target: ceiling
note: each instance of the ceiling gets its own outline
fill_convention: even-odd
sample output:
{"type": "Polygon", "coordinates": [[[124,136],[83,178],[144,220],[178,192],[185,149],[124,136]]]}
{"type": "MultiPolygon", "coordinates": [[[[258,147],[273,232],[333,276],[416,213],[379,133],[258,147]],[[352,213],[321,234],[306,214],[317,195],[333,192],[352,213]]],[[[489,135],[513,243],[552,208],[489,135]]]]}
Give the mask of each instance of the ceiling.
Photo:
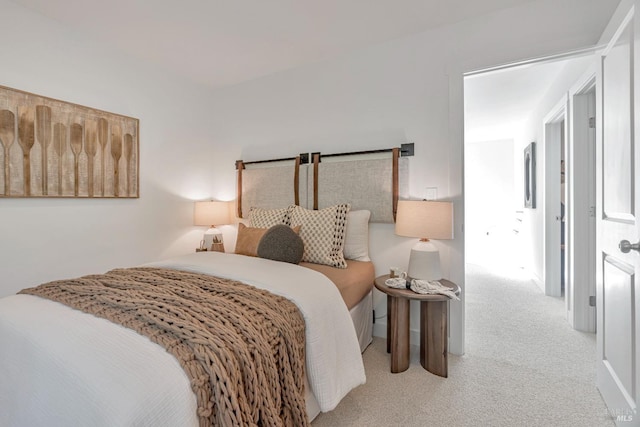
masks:
{"type": "Polygon", "coordinates": [[[593,62],[593,56],[585,55],[562,60],[535,63],[504,69],[497,71],[478,74],[465,78],[464,92],[465,96],[465,141],[470,142],[478,142],[505,139],[512,139],[518,135],[523,124],[537,107],[563,69],[572,62],[577,69],[583,68],[586,70],[589,64],[593,62]]]}
{"type": "Polygon", "coordinates": [[[210,87],[226,86],[340,55],[370,45],[405,36],[532,1],[528,0],[329,0],[188,0],[174,1],[162,0],[12,0],[87,36],[139,59],[210,87]]]}

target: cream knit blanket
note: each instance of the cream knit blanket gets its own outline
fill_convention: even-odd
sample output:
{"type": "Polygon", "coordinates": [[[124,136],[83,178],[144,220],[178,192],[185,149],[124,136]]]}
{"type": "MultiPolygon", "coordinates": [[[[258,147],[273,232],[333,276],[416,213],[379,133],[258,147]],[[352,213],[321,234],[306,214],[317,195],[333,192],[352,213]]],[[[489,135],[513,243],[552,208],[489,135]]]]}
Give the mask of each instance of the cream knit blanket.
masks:
{"type": "Polygon", "coordinates": [[[114,269],[103,275],[95,275],[45,284],[19,292],[46,298],[111,321],[136,331],[163,347],[177,359],[187,374],[196,397],[200,426],[309,426],[304,397],[305,339],[304,320],[297,307],[287,299],[236,281],[177,270],[157,268],[114,269]]]}

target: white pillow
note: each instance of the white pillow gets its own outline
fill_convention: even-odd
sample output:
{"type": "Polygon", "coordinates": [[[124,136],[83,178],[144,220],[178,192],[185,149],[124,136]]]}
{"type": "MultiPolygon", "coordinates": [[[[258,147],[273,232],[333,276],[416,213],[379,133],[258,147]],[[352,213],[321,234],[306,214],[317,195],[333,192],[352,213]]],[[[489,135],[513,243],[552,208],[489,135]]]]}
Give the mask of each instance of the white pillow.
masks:
{"type": "Polygon", "coordinates": [[[370,261],[368,249],[369,227],[370,211],[366,210],[358,210],[354,211],[350,211],[347,215],[346,235],[343,252],[345,259],[360,261],[370,261]]]}

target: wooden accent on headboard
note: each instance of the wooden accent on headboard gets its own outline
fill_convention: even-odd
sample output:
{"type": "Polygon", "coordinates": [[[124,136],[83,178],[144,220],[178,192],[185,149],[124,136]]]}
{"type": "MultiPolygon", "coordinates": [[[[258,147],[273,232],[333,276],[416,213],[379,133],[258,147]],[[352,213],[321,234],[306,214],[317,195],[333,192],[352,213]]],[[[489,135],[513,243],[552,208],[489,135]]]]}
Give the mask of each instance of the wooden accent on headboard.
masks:
{"type": "Polygon", "coordinates": [[[396,147],[392,149],[392,168],[393,166],[392,178],[393,182],[392,187],[392,200],[393,218],[395,223],[396,218],[399,196],[399,161],[400,149],[396,147]]]}
{"type": "Polygon", "coordinates": [[[237,214],[238,218],[243,218],[242,213],[242,172],[245,168],[244,163],[241,159],[236,162],[236,169],[238,170],[237,177],[237,214]]]}
{"type": "Polygon", "coordinates": [[[294,181],[294,199],[295,205],[299,205],[299,172],[301,160],[300,156],[297,156],[295,159],[294,181]]]}
{"type": "Polygon", "coordinates": [[[318,201],[319,185],[318,179],[319,175],[318,171],[320,159],[320,153],[313,153],[313,163],[314,179],[313,188],[314,192],[313,201],[313,209],[317,211],[319,205],[318,201]]]}

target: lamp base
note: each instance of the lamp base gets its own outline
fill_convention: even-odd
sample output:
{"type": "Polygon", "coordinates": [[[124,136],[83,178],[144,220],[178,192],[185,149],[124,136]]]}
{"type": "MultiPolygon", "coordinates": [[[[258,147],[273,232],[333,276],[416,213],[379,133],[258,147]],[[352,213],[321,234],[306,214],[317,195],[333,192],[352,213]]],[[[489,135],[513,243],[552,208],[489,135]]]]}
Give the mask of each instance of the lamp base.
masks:
{"type": "Polygon", "coordinates": [[[419,279],[432,281],[442,279],[442,275],[439,252],[436,246],[428,240],[421,240],[412,246],[407,275],[412,279],[419,279]]]}

